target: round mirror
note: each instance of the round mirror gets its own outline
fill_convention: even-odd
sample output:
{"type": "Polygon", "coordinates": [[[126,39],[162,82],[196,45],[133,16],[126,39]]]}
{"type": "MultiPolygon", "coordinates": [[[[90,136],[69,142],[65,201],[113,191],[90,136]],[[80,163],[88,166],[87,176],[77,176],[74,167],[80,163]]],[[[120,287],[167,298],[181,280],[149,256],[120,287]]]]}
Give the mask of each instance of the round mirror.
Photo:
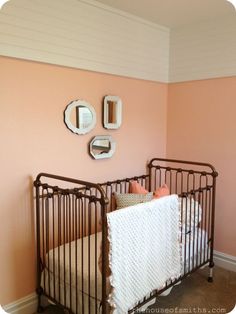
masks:
{"type": "Polygon", "coordinates": [[[85,101],[81,100],[75,100],[70,103],[66,108],[64,114],[64,119],[65,123],[70,130],[74,133],[79,134],[85,134],[92,130],[95,126],[96,122],[96,113],[94,109],[90,104],[85,101]]]}

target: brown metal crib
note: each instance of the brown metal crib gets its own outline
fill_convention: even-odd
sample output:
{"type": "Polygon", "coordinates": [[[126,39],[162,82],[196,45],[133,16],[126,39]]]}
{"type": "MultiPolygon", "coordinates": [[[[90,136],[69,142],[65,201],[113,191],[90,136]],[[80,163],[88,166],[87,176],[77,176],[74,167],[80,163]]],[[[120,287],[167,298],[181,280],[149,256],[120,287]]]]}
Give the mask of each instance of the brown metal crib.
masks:
{"type": "Polygon", "coordinates": [[[43,312],[42,296],[46,296],[48,300],[62,307],[70,313],[109,313],[109,307],[107,300],[107,283],[105,259],[107,230],[106,225],[106,213],[115,210],[115,204],[113,198],[113,192],[122,193],[128,193],[130,180],[137,180],[142,186],[151,191],[165,183],[169,186],[170,192],[179,195],[183,231],[182,236],[183,247],[182,252],[183,268],[181,277],[174,281],[167,281],[164,289],[160,291],[153,291],[136,305],[129,313],[137,311],[140,307],[204,265],[209,264],[210,271],[208,279],[211,283],[213,279],[213,257],[215,202],[215,190],[217,173],[212,165],[204,163],[155,158],[148,163],[148,174],[99,184],[43,173],[39,174],[34,183],[36,194],[37,261],[37,278],[38,312],[43,312]],[[187,224],[187,220],[192,221],[199,221],[197,228],[183,228],[187,224]],[[102,256],[102,272],[99,271],[98,262],[100,247],[102,256]]]}

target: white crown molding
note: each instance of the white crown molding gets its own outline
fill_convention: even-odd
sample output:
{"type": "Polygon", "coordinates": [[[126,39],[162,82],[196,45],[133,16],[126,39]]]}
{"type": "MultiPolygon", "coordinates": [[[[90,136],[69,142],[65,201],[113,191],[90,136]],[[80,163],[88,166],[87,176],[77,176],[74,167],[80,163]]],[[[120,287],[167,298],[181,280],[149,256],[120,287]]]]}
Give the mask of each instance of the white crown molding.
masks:
{"type": "Polygon", "coordinates": [[[170,28],[154,23],[139,17],[118,9],[112,7],[99,2],[95,0],[79,0],[77,1],[85,3],[87,4],[104,10],[109,12],[126,18],[145,25],[155,29],[169,33],[170,32],[170,28]]]}

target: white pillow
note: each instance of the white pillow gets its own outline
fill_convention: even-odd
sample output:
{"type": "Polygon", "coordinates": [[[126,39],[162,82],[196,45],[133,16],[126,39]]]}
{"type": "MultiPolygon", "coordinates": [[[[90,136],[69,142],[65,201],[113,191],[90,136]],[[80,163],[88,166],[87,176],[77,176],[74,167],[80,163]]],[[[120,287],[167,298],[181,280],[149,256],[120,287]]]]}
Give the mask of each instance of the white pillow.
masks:
{"type": "Polygon", "coordinates": [[[202,209],[200,204],[192,198],[185,198],[179,197],[179,208],[181,217],[182,225],[182,232],[187,233],[197,227],[199,226],[197,225],[201,222],[202,216],[202,209]]]}

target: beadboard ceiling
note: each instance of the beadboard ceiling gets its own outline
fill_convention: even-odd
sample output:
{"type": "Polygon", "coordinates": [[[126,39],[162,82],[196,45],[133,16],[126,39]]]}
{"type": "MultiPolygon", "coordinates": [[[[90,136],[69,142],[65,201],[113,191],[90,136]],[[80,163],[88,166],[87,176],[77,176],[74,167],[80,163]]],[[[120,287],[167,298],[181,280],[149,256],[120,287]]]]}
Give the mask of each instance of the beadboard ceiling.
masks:
{"type": "Polygon", "coordinates": [[[167,83],[214,78],[219,77],[234,76],[236,72],[236,12],[233,6],[225,0],[83,0],[9,0],[0,11],[0,56],[11,57],[104,73],[167,83]]]}
{"type": "Polygon", "coordinates": [[[178,26],[220,18],[230,15],[236,14],[236,12],[232,4],[225,0],[97,0],[99,2],[142,18],[154,23],[172,28],[178,27],[178,26]]]}

